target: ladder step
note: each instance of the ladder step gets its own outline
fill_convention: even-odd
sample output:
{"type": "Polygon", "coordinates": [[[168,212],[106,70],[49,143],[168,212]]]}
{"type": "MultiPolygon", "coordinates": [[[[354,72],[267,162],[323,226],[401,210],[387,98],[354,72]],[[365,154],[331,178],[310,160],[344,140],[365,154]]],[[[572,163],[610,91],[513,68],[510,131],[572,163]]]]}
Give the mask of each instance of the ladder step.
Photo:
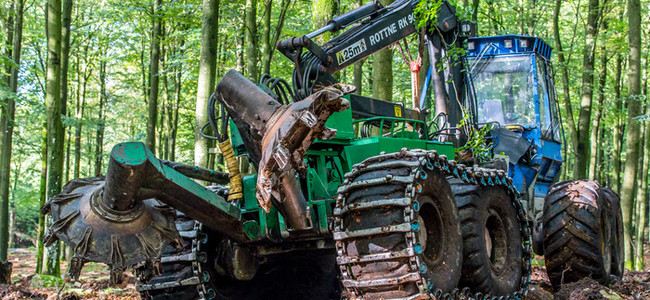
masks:
{"type": "Polygon", "coordinates": [[[136,285],[136,291],[143,291],[163,289],[184,286],[197,285],[201,283],[198,277],[190,277],[179,282],[175,281],[169,282],[165,282],[152,284],[148,284],[136,285]]]}
{"type": "MultiPolygon", "coordinates": [[[[345,175],[345,178],[352,178],[357,176],[361,174],[367,173],[376,170],[382,170],[402,168],[406,167],[409,168],[418,167],[421,163],[418,161],[394,160],[387,161],[378,163],[372,163],[363,167],[363,164],[359,164],[358,163],[358,168],[355,168],[350,172],[345,175]]],[[[357,166],[357,165],[353,166],[353,167],[357,166]]]]}
{"type": "Polygon", "coordinates": [[[412,229],[412,225],[409,223],[401,223],[403,224],[385,226],[353,231],[334,232],[333,235],[336,241],[360,237],[397,232],[410,232],[412,229]]]}
{"type": "Polygon", "coordinates": [[[352,263],[365,263],[378,261],[389,260],[399,258],[406,258],[411,257],[415,255],[415,251],[411,247],[403,250],[395,252],[390,252],[360,256],[341,256],[337,257],[337,264],[342,265],[352,263]]]}
{"type": "Polygon", "coordinates": [[[179,231],[180,236],[183,238],[185,238],[192,239],[197,237],[197,231],[195,230],[191,230],[193,231],[179,231]]]}
{"type": "Polygon", "coordinates": [[[179,255],[162,257],[161,259],[161,263],[166,263],[182,261],[192,261],[196,260],[196,253],[186,253],[188,254],[183,254],[179,255]]]}
{"type": "Polygon", "coordinates": [[[387,183],[403,183],[405,184],[413,182],[413,176],[398,176],[388,175],[383,177],[371,179],[356,181],[346,185],[340,186],[336,193],[343,194],[351,190],[360,188],[362,187],[379,185],[387,183]]]}
{"type": "Polygon", "coordinates": [[[408,206],[412,203],[410,198],[397,198],[395,199],[388,199],[365,202],[353,203],[346,205],[342,208],[334,208],[334,215],[339,216],[345,214],[350,211],[362,210],[367,209],[385,206],[408,206]]]}
{"type": "Polygon", "coordinates": [[[345,287],[352,288],[359,288],[376,287],[402,284],[408,282],[415,282],[421,280],[420,274],[416,272],[412,272],[401,276],[395,277],[384,278],[367,280],[360,281],[354,280],[343,280],[342,282],[345,287]]]}

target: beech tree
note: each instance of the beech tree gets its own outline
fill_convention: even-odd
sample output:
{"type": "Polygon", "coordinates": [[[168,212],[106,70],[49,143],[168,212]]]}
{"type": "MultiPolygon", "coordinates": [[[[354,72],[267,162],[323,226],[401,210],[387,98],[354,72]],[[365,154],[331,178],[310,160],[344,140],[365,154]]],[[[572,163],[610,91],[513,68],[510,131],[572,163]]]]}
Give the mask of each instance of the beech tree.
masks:
{"type": "MultiPolygon", "coordinates": [[[[47,174],[47,198],[52,197],[60,193],[62,181],[63,169],[63,161],[64,155],[63,151],[64,131],[61,118],[62,107],[60,91],[61,91],[61,43],[62,23],[61,25],[62,11],[61,0],[48,0],[47,5],[47,23],[48,25],[47,32],[48,41],[46,98],[47,114],[47,140],[48,148],[47,159],[48,163],[47,174]]],[[[46,274],[60,276],[59,253],[59,244],[56,240],[52,246],[48,247],[47,254],[46,274]]],[[[51,217],[48,217],[48,227],[51,226],[51,217]]]]}
{"type": "MultiPolygon", "coordinates": [[[[0,259],[1,267],[0,273],[4,274],[12,271],[6,263],[8,260],[7,253],[7,249],[10,243],[10,234],[12,233],[9,229],[9,207],[11,163],[13,140],[15,109],[18,85],[18,73],[20,64],[22,40],[24,2],[21,0],[15,0],[13,4],[13,18],[8,18],[8,24],[7,28],[8,34],[6,47],[8,56],[11,60],[9,71],[6,81],[10,93],[0,100],[0,140],[2,152],[0,156],[0,259]]],[[[6,276],[0,276],[3,280],[6,276]]],[[[11,282],[1,282],[6,284],[11,282]]]]}
{"type": "Polygon", "coordinates": [[[159,80],[160,48],[161,27],[162,17],[161,8],[162,4],[162,0],[156,0],[153,9],[152,20],[153,20],[151,40],[149,75],[148,117],[147,122],[147,139],[146,145],[155,155],[156,145],[156,128],[158,112],[159,80]]]}
{"type": "Polygon", "coordinates": [[[217,37],[219,6],[219,0],[204,0],[203,3],[201,23],[201,43],[199,73],[198,80],[196,102],[194,132],[195,141],[194,146],[194,164],[201,167],[208,167],[209,148],[210,142],[199,133],[203,125],[208,123],[208,100],[213,91],[215,86],[217,37]]]}
{"type": "MultiPolygon", "coordinates": [[[[373,55],[372,90],[372,96],[375,98],[389,101],[393,101],[393,51],[391,46],[378,52],[373,55]]],[[[393,0],[381,0],[381,4],[385,6],[393,2],[393,0]]]]}
{"type": "MultiPolygon", "coordinates": [[[[628,0],[629,44],[628,88],[628,112],[625,167],[621,191],[621,202],[625,232],[625,267],[632,270],[633,264],[632,235],[633,233],[632,220],[635,198],[635,185],[638,184],[637,179],[637,173],[639,157],[640,127],[639,121],[635,118],[639,115],[641,104],[641,28],[641,11],[640,0],[628,0]]],[[[640,201],[646,201],[645,198],[640,201]]]]}

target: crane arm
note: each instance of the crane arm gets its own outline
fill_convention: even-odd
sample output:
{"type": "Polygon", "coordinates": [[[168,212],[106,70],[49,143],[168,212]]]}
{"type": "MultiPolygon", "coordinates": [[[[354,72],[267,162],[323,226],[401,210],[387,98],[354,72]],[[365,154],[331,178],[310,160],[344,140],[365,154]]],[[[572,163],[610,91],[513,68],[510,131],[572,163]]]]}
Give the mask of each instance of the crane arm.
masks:
{"type": "MultiPolygon", "coordinates": [[[[293,79],[295,91],[299,98],[304,98],[320,86],[327,86],[336,82],[331,75],[404,38],[416,32],[416,19],[414,12],[419,0],[397,0],[388,6],[384,7],[376,0],[347,13],[336,17],[329,21],[326,26],[301,37],[294,37],[278,42],[277,49],[295,63],[293,79]],[[347,27],[351,27],[320,47],[311,39],[328,31],[337,31],[347,27]]],[[[458,30],[458,23],[455,13],[455,8],[444,0],[437,12],[436,22],[428,26],[427,33],[439,32],[444,34],[458,30]]]]}

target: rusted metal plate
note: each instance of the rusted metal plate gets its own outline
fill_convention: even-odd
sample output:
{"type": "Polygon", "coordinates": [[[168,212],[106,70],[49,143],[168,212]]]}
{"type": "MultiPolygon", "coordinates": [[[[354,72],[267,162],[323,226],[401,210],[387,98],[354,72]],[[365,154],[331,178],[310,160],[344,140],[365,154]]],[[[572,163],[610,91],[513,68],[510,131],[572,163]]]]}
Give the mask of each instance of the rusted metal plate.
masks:
{"type": "Polygon", "coordinates": [[[299,185],[296,174],[305,176],[306,167],[303,160],[306,151],[316,139],[330,139],[336,134],[336,130],[325,127],[325,123],[332,113],[348,109],[350,104],[343,96],[354,91],[354,86],[338,84],[324,88],[303,100],[286,105],[282,105],[236,71],[230,70],[217,85],[218,99],[224,106],[242,134],[250,159],[258,168],[257,191],[256,195],[261,207],[268,213],[273,205],[280,211],[290,230],[307,230],[312,228],[311,214],[299,185]]]}

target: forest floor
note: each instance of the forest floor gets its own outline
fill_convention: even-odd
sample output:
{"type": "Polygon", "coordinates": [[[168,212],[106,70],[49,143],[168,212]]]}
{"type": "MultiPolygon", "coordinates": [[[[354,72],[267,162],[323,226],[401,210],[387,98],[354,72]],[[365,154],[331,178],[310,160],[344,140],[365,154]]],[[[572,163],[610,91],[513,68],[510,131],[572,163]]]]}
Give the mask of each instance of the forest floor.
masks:
{"type": "MultiPolygon", "coordinates": [[[[13,263],[12,285],[0,285],[0,299],[39,299],[48,300],[61,299],[65,300],[86,299],[100,299],[104,300],[121,299],[140,299],[139,294],[135,289],[136,278],[129,272],[124,272],[124,282],[118,286],[111,287],[109,281],[109,268],[103,264],[89,262],[85,264],[78,282],[72,283],[67,283],[58,278],[44,275],[34,275],[36,266],[36,254],[34,250],[28,249],[9,249],[9,261],[13,263]]],[[[61,261],[61,274],[67,271],[67,261],[61,261]]]]}
{"type": "MultiPolygon", "coordinates": [[[[12,285],[0,285],[0,299],[37,299],[50,300],[61,299],[65,300],[86,299],[100,299],[104,300],[119,299],[139,299],[139,295],[135,289],[135,277],[130,272],[125,272],[125,280],[120,286],[111,287],[109,283],[109,270],[104,264],[87,263],[82,271],[79,282],[73,283],[65,283],[60,279],[47,276],[34,275],[35,265],[35,251],[27,249],[9,249],[9,259],[13,264],[12,285]]],[[[533,262],[532,287],[527,299],[538,300],[556,299],[560,300],[569,299],[585,300],[600,299],[650,299],[650,251],[648,251],[646,264],[647,268],[641,272],[627,272],[621,281],[605,287],[590,279],[585,279],[575,283],[565,285],[558,291],[554,293],[545,272],[543,258],[539,257],[533,262]]],[[[67,262],[63,261],[61,265],[62,274],[67,269],[67,262]]]]}

